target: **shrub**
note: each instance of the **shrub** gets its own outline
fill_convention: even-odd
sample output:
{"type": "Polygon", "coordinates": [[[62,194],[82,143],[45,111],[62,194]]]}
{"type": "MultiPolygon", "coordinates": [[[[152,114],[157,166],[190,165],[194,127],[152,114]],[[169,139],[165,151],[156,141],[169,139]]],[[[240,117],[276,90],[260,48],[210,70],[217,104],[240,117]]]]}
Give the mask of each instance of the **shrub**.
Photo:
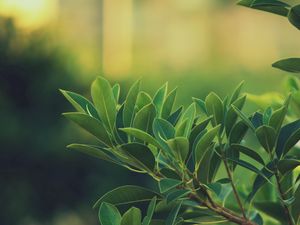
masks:
{"type": "Polygon", "coordinates": [[[249,115],[242,111],[247,96],[241,94],[242,82],[231,95],[222,99],[214,92],[209,93],[204,100],[193,98],[193,102],[184,110],[182,106],[175,109],[176,88],[169,92],[167,83],[158,89],[153,97],[140,89],[140,81],[136,81],[130,89],[124,102],[119,101],[120,87],[117,83],[111,87],[110,82],[99,76],[91,86],[92,102],[75,93],[61,90],[63,94],[78,112],[63,113],[66,117],[80,126],[98,139],[98,145],[72,144],[67,147],[121,166],[132,171],[150,176],[157,182],[158,188],[147,188],[129,185],[116,188],[100,198],[93,207],[99,208],[99,219],[102,225],[155,225],[164,224],[168,225],[183,224],[223,223],[227,221],[245,225],[264,224],[263,220],[292,225],[299,221],[299,190],[300,176],[295,177],[294,169],[300,165],[299,151],[294,147],[300,138],[300,119],[290,122],[286,121],[290,98],[286,99],[283,105],[275,109],[269,107],[263,112],[257,111],[249,115]],[[236,174],[242,172],[242,176],[237,180],[236,174]],[[248,179],[253,175],[253,179],[248,179]]]}

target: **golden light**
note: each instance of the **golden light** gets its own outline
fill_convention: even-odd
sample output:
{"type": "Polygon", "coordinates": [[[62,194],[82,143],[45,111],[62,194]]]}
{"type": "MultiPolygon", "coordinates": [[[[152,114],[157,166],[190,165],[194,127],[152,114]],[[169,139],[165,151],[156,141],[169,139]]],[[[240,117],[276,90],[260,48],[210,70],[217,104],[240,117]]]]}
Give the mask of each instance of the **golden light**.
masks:
{"type": "Polygon", "coordinates": [[[23,27],[29,28],[33,29],[39,27],[48,23],[54,20],[57,12],[58,0],[0,0],[0,15],[11,17],[15,18],[17,24],[23,27]]]}

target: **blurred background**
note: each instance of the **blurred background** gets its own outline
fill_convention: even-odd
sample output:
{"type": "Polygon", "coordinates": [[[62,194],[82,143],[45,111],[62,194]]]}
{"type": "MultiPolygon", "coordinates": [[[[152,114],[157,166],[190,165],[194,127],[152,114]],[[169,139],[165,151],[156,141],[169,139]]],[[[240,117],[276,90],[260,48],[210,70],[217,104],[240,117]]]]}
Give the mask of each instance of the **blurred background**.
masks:
{"type": "MultiPolygon", "coordinates": [[[[98,75],[105,75],[111,82],[121,82],[123,98],[133,80],[143,77],[144,88],[152,93],[154,89],[168,81],[171,87],[179,86],[178,102],[186,104],[191,101],[191,96],[202,97],[212,90],[224,96],[242,80],[246,80],[245,91],[257,94],[280,91],[285,73],[272,68],[270,64],[280,58],[297,55],[300,50],[299,40],[300,33],[282,17],[237,6],[233,0],[104,0],[0,0],[0,122],[1,126],[0,137],[1,148],[0,161],[0,225],[97,225],[97,213],[91,208],[95,200],[105,192],[120,185],[136,183],[137,175],[110,164],[64,149],[67,144],[80,141],[82,143],[89,142],[91,138],[61,116],[61,113],[72,109],[59,92],[59,88],[75,91],[89,97],[89,84],[98,75]]],[[[138,179],[146,185],[150,181],[138,179]]]]}

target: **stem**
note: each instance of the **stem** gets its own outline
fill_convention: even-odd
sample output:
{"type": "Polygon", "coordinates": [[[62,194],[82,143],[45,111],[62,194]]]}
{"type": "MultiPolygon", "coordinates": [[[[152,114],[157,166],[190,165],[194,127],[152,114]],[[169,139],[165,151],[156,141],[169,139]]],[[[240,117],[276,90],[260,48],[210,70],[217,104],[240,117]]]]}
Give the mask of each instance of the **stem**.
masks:
{"type": "MultiPolygon", "coordinates": [[[[282,205],[284,209],[284,214],[285,212],[288,221],[287,221],[289,225],[293,225],[295,224],[293,218],[289,209],[286,203],[282,201],[282,205]]],[[[283,193],[282,187],[280,181],[279,175],[278,173],[278,169],[275,170],[275,175],[278,191],[282,199],[285,200],[284,191],[283,193]]]]}
{"type": "Polygon", "coordinates": [[[235,213],[228,209],[226,209],[223,207],[215,203],[213,204],[215,205],[210,204],[210,202],[203,202],[196,194],[192,194],[191,193],[190,198],[203,205],[204,205],[211,210],[227,219],[232,222],[242,225],[255,225],[257,224],[253,222],[248,220],[243,217],[241,217],[235,213]]]}
{"type": "Polygon", "coordinates": [[[227,161],[225,158],[223,161],[226,169],[227,175],[228,173],[228,177],[230,180],[231,186],[232,186],[235,197],[240,208],[242,212],[244,218],[247,219],[245,212],[245,210],[243,206],[240,198],[238,194],[237,190],[233,181],[233,177],[231,172],[228,166],[227,161]]]}

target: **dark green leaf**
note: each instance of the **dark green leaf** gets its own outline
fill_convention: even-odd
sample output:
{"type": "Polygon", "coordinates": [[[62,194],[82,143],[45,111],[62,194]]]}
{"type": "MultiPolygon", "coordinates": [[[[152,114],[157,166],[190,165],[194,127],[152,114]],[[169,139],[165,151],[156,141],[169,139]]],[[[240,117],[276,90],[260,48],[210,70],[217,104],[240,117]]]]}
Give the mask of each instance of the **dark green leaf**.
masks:
{"type": "Polygon", "coordinates": [[[233,127],[230,133],[229,138],[229,142],[230,144],[237,143],[237,144],[241,142],[246,134],[248,130],[248,126],[242,121],[238,121],[233,127]]]}
{"type": "Polygon", "coordinates": [[[147,210],[147,214],[144,218],[142,224],[143,225],[150,225],[150,223],[152,219],[154,212],[156,204],[157,199],[156,195],[150,202],[148,207],[147,210]]]}
{"type": "Polygon", "coordinates": [[[281,222],[281,224],[285,224],[286,222],[286,217],[283,209],[280,203],[270,202],[257,202],[255,203],[254,204],[255,208],[256,208],[266,214],[272,218],[273,218],[281,222]]]}
{"type": "Polygon", "coordinates": [[[121,147],[129,156],[138,162],[143,168],[144,169],[148,171],[153,171],[155,166],[155,159],[153,154],[149,148],[145,145],[138,143],[129,143],[127,144],[123,144],[121,147]]]}
{"type": "Polygon", "coordinates": [[[132,85],[128,93],[124,104],[123,121],[125,127],[130,127],[133,121],[135,111],[135,107],[137,99],[139,93],[140,85],[140,80],[138,80],[132,85]]]}
{"type": "Polygon", "coordinates": [[[236,106],[232,105],[233,109],[235,110],[238,115],[246,125],[254,131],[255,131],[255,128],[252,123],[244,113],[239,110],[236,106]]]}
{"type": "Polygon", "coordinates": [[[176,219],[182,204],[182,202],[179,203],[173,207],[171,211],[166,220],[166,225],[175,225],[176,219]]]}
{"type": "Polygon", "coordinates": [[[121,215],[117,208],[113,205],[105,202],[103,202],[100,207],[99,210],[99,220],[102,225],[120,225],[121,223],[121,215]]]}
{"type": "Polygon", "coordinates": [[[141,210],[137,208],[133,207],[132,207],[122,216],[121,225],[141,225],[141,221],[142,217],[141,210]]]}
{"type": "Polygon", "coordinates": [[[206,128],[209,123],[211,119],[211,117],[208,118],[198,124],[193,128],[189,137],[189,140],[190,146],[193,146],[194,143],[199,133],[200,133],[206,128]]]}
{"type": "Polygon", "coordinates": [[[108,146],[111,146],[110,137],[102,123],[98,120],[90,116],[79,112],[73,112],[75,113],[70,112],[72,113],[63,113],[64,116],[74,122],[87,131],[96,137],[104,144],[108,146]]]}
{"type": "Polygon", "coordinates": [[[248,156],[253,159],[259,163],[263,165],[265,165],[264,161],[258,153],[251,149],[245,146],[243,146],[238,144],[234,144],[230,146],[232,147],[230,148],[233,148],[233,150],[238,151],[248,156]]]}
{"type": "Polygon", "coordinates": [[[273,67],[289,72],[295,73],[299,73],[300,71],[300,58],[286,58],[288,59],[283,59],[276,62],[272,64],[273,67]]]}
{"type": "Polygon", "coordinates": [[[259,112],[255,112],[251,119],[251,122],[255,128],[256,129],[261,126],[263,125],[263,115],[259,112]]]}
{"type": "Polygon", "coordinates": [[[166,140],[174,138],[175,134],[175,130],[173,126],[167,121],[163,119],[160,119],[156,118],[153,123],[153,130],[154,134],[157,139],[161,139],[166,140]]]}
{"type": "MultiPolygon", "coordinates": [[[[252,6],[253,0],[241,0],[236,4],[241,5],[248,7],[269,12],[283,16],[287,16],[288,14],[288,9],[286,7],[278,5],[276,3],[272,5],[260,5],[252,6]]],[[[277,2],[276,0],[275,2],[277,2]]]]}
{"type": "Polygon", "coordinates": [[[291,171],[297,167],[300,166],[300,160],[294,159],[283,159],[278,162],[278,168],[282,175],[286,174],[286,173],[291,171]]]}
{"type": "Polygon", "coordinates": [[[109,192],[108,192],[104,195],[95,203],[94,208],[98,207],[102,202],[106,202],[117,206],[120,205],[125,205],[132,204],[138,202],[150,202],[154,196],[157,196],[159,200],[161,198],[160,194],[157,193],[151,190],[139,186],[129,185],[125,185],[127,186],[122,186],[115,189],[109,192]]]}
{"type": "Polygon", "coordinates": [[[98,77],[92,84],[91,89],[91,93],[93,101],[100,117],[106,127],[110,129],[111,132],[115,131],[114,130],[116,119],[116,113],[117,115],[116,107],[116,103],[112,89],[108,81],[102,77],[98,77]]]}
{"type": "Polygon", "coordinates": [[[289,7],[289,5],[283,2],[276,0],[254,0],[252,3],[252,5],[253,7],[258,6],[278,6],[289,7]]]}
{"type": "MultiPolygon", "coordinates": [[[[288,14],[288,19],[292,25],[293,24],[296,28],[300,29],[300,5],[295,5],[297,6],[293,6],[290,10],[288,14]]],[[[295,66],[295,65],[291,68],[293,68],[294,72],[300,72],[300,70],[295,71],[295,68],[300,68],[299,62],[295,64],[299,66],[295,66]]],[[[297,60],[299,60],[298,58],[297,60]]]]}
{"type": "Polygon", "coordinates": [[[176,125],[181,115],[183,108],[183,106],[180,107],[168,117],[167,121],[170,122],[173,126],[177,126],[176,125]]]}
{"type": "Polygon", "coordinates": [[[273,149],[275,145],[276,139],[276,132],[274,128],[269,126],[264,125],[258,128],[257,128],[255,132],[258,139],[260,143],[267,152],[272,152],[273,149]]]}
{"type": "Polygon", "coordinates": [[[281,128],[278,139],[276,147],[276,153],[278,158],[279,158],[286,153],[298,142],[300,133],[300,119],[288,124],[281,128]]]}
{"type": "Polygon", "coordinates": [[[176,190],[172,192],[169,193],[166,198],[167,204],[171,203],[172,202],[180,199],[183,198],[187,197],[187,196],[191,191],[192,190],[179,189],[181,190],[176,190]]]}
{"type": "Polygon", "coordinates": [[[164,178],[160,180],[158,184],[159,186],[160,192],[163,193],[164,193],[174,188],[175,188],[181,184],[183,183],[181,182],[183,181],[174,179],[168,178],[164,178]]]}

